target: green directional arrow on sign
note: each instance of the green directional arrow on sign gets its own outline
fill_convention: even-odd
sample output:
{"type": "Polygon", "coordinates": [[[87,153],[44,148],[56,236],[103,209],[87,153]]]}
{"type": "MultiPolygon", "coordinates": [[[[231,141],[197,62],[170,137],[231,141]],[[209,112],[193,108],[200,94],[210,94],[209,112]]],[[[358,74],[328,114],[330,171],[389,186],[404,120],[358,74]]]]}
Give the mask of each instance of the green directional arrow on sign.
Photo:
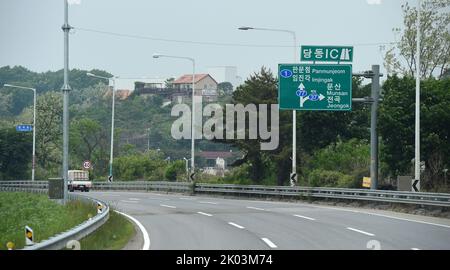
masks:
{"type": "Polygon", "coordinates": [[[325,65],[303,64],[279,64],[278,74],[279,78],[278,90],[279,102],[279,108],[283,110],[314,110],[337,111],[346,111],[351,110],[352,94],[352,65],[325,65]]]}

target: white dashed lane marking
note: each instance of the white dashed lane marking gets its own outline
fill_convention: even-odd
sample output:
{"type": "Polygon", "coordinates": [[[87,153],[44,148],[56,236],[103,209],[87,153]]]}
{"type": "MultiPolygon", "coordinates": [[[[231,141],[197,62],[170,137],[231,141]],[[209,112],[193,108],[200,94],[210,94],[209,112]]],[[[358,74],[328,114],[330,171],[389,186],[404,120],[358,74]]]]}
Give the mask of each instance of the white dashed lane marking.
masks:
{"type": "Polygon", "coordinates": [[[371,236],[375,236],[375,234],[374,234],[360,230],[349,227],[347,227],[347,229],[353,231],[366,235],[371,236]]]}
{"type": "Polygon", "coordinates": [[[199,203],[206,204],[211,204],[216,205],[219,204],[215,202],[203,201],[199,201],[199,203]]]}
{"type": "Polygon", "coordinates": [[[160,206],[170,208],[175,208],[177,207],[169,205],[161,204],[160,205],[160,206]]]}
{"type": "Polygon", "coordinates": [[[196,212],[199,214],[210,217],[213,215],[211,214],[210,214],[202,212],[196,212]]]}
{"type": "Polygon", "coordinates": [[[242,226],[232,222],[228,222],[228,224],[229,224],[240,229],[244,229],[245,227],[242,226]]]}
{"type": "Polygon", "coordinates": [[[294,215],[294,216],[305,219],[313,221],[316,219],[313,218],[300,215],[294,215]]]}
{"type": "Polygon", "coordinates": [[[251,209],[263,211],[265,211],[265,209],[255,207],[249,206],[248,206],[245,208],[251,209]]]}
{"type": "Polygon", "coordinates": [[[267,238],[260,238],[271,248],[277,248],[277,247],[272,241],[267,238]]]}

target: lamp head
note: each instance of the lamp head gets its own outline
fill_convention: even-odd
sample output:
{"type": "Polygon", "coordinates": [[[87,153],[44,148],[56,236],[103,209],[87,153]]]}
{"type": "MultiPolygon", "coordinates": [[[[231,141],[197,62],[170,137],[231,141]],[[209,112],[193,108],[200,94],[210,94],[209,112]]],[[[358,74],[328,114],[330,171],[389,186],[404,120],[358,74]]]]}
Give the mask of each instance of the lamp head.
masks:
{"type": "Polygon", "coordinates": [[[250,30],[255,28],[252,27],[248,27],[242,26],[244,27],[240,27],[237,29],[242,30],[250,30]]]}

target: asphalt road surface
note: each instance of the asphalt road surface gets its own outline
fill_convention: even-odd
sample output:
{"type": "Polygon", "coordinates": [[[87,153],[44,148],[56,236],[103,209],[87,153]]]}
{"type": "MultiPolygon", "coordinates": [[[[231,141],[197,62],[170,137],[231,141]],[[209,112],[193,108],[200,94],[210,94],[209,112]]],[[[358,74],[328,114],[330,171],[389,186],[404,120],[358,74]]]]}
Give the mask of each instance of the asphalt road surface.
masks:
{"type": "Polygon", "coordinates": [[[127,214],[140,222],[148,232],[151,250],[199,250],[212,249],[216,250],[311,249],[315,250],[328,249],[338,250],[345,249],[357,250],[378,249],[422,250],[433,249],[450,249],[450,220],[373,210],[321,206],[313,204],[234,199],[200,196],[189,196],[178,194],[145,193],[141,192],[112,192],[100,192],[78,193],[108,202],[115,209],[127,214]]]}

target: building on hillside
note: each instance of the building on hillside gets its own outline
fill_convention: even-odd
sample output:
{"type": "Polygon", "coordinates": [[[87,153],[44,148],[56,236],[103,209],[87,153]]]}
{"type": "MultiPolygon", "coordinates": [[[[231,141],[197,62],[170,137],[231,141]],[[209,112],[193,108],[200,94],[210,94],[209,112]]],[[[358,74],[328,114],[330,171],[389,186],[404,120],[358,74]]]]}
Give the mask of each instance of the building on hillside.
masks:
{"type": "Polygon", "coordinates": [[[206,166],[202,169],[204,173],[223,177],[225,173],[227,170],[227,161],[228,161],[233,158],[233,152],[219,151],[202,151],[198,153],[199,157],[204,158],[206,161],[206,166]]]}
{"type": "MultiPolygon", "coordinates": [[[[135,94],[140,95],[160,95],[165,99],[172,102],[182,103],[184,99],[191,99],[192,95],[192,74],[186,74],[167,84],[165,80],[141,81],[136,81],[134,87],[135,94]]],[[[203,100],[207,102],[216,101],[218,96],[216,80],[208,74],[195,74],[195,95],[203,96],[203,100]]]]}
{"type": "MultiPolygon", "coordinates": [[[[203,100],[207,102],[216,101],[218,95],[217,91],[217,87],[218,83],[211,75],[207,74],[195,74],[194,79],[195,95],[199,96],[203,96],[203,100]]],[[[172,84],[175,89],[185,91],[191,94],[192,86],[192,74],[185,74],[174,81],[172,84]]]]}
{"type": "Polygon", "coordinates": [[[136,88],[136,84],[139,84],[139,86],[144,85],[147,87],[155,87],[159,88],[164,87],[165,83],[165,79],[157,77],[151,78],[144,77],[140,78],[117,78],[116,81],[116,89],[134,89],[136,88]]]}

